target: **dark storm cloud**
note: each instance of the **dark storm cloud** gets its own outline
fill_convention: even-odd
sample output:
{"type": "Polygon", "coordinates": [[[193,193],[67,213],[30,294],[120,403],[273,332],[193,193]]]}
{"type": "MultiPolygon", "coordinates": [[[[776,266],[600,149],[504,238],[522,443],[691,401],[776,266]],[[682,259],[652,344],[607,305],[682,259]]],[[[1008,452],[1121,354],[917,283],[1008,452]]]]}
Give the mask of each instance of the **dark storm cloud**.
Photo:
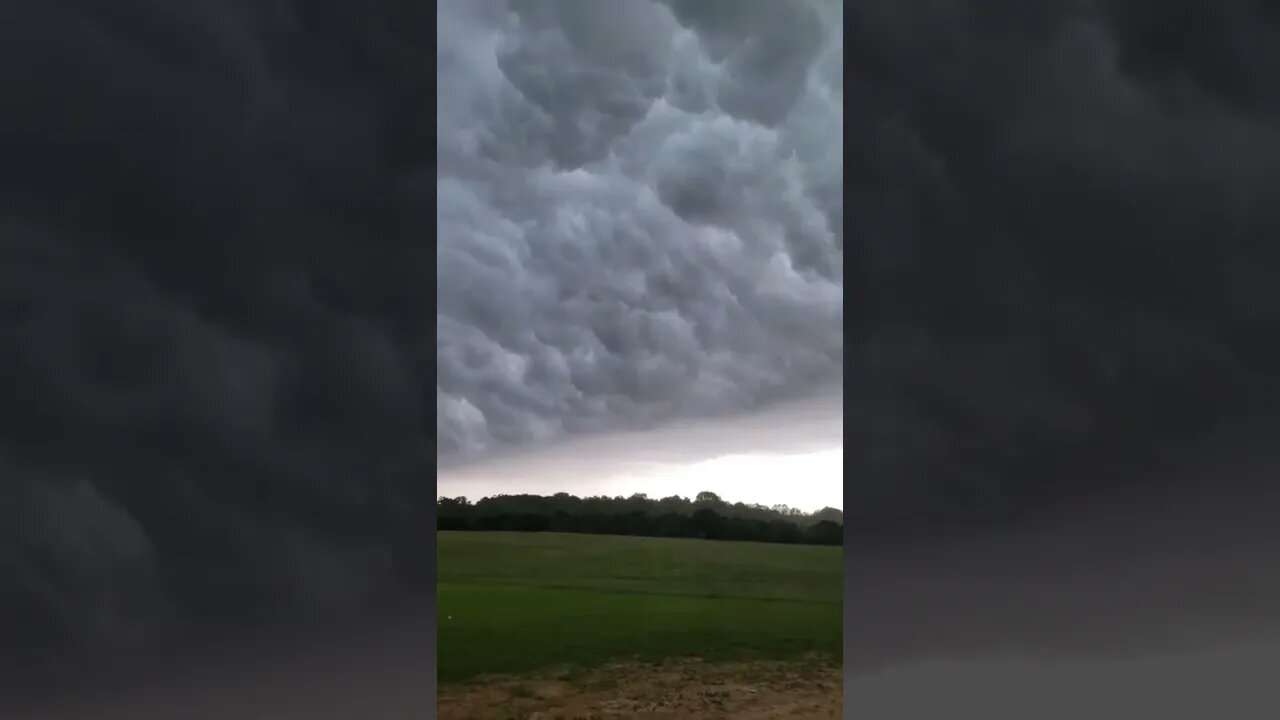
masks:
{"type": "Polygon", "coordinates": [[[841,10],[834,2],[659,3],[635,2],[448,3],[441,7],[439,23],[437,430],[440,457],[445,463],[601,430],[618,430],[748,410],[838,378],[842,355],[841,10]]]}
{"type": "Polygon", "coordinates": [[[1061,504],[1020,531],[985,535],[974,533],[908,547],[896,542],[847,554],[845,598],[847,609],[846,692],[876,717],[921,717],[927,705],[958,703],[983,710],[984,717],[1077,717],[1090,714],[1202,718],[1213,706],[1240,708],[1242,717],[1266,717],[1276,713],[1261,670],[1278,650],[1280,586],[1274,575],[1280,495],[1270,486],[1276,467],[1273,453],[1253,438],[1232,437],[1209,443],[1217,447],[1193,462],[1183,457],[1168,474],[1197,480],[1154,495],[1144,488],[1061,504]],[[1221,492],[1206,492],[1206,477],[1222,484],[1221,492]],[[1246,492],[1241,478],[1261,481],[1246,492]]]}
{"type": "Polygon", "coordinates": [[[840,11],[832,3],[754,3],[711,9],[643,3],[445,3],[439,10],[436,138],[431,138],[430,4],[395,2],[97,2],[61,0],[6,6],[0,26],[0,374],[8,391],[0,411],[0,646],[19,652],[61,641],[88,646],[167,637],[173,630],[344,606],[428,582],[421,550],[430,536],[431,450],[446,458],[592,431],[750,408],[828,379],[840,370],[840,11]],[[436,345],[430,309],[439,272],[436,345]]]}
{"type": "Polygon", "coordinates": [[[429,581],[420,551],[430,532],[431,276],[430,171],[430,18],[395,3],[65,2],[7,4],[0,26],[0,379],[0,644],[6,653],[44,648],[57,641],[93,645],[161,638],[180,627],[334,608],[429,581]]]}
{"type": "MultiPolygon", "coordinates": [[[[1279,17],[1266,3],[1006,2],[907,3],[869,0],[852,5],[850,148],[846,173],[852,215],[850,420],[854,427],[849,512],[880,516],[905,512],[935,516],[1011,510],[1023,501],[1156,476],[1150,465],[1222,424],[1275,411],[1279,355],[1274,333],[1280,306],[1271,281],[1280,265],[1275,239],[1280,227],[1280,118],[1276,86],[1264,80],[1277,65],[1279,17]]],[[[1199,478],[1204,487],[1230,478],[1199,478]]]]}

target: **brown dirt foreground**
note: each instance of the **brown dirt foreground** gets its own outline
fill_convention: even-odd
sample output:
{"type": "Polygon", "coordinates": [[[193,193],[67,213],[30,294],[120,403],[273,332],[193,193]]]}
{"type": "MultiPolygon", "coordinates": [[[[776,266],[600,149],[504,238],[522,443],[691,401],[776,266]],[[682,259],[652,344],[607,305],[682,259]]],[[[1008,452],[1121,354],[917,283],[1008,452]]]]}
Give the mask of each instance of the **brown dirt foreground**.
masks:
{"type": "Polygon", "coordinates": [[[587,671],[556,670],[534,676],[486,678],[463,686],[440,686],[437,705],[439,720],[612,720],[626,718],[678,718],[692,720],[772,720],[784,718],[799,720],[839,720],[842,707],[842,679],[840,665],[810,658],[797,662],[764,661],[728,663],[713,663],[696,660],[669,660],[660,664],[618,663],[587,671]]]}

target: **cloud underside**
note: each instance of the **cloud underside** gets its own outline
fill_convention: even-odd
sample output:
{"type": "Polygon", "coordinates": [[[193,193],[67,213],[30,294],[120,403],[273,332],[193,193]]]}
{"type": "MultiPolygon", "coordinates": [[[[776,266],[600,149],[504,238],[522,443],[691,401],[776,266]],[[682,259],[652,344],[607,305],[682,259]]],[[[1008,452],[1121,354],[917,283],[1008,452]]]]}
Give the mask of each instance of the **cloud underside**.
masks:
{"type": "Polygon", "coordinates": [[[651,427],[671,420],[726,415],[792,396],[839,374],[842,355],[842,45],[839,6],[817,2],[647,2],[446,4],[438,28],[438,222],[437,434],[441,458],[453,460],[590,433],[651,427]]]}
{"type": "MultiPolygon", "coordinates": [[[[1193,4],[1046,2],[1028,10],[974,1],[926,5],[870,0],[852,5],[846,186],[850,200],[849,341],[850,512],[962,516],[1162,476],[1150,467],[1247,414],[1259,419],[1275,411],[1280,303],[1272,281],[1279,259],[1280,206],[1269,200],[1280,183],[1280,94],[1263,69],[1277,67],[1277,15],[1256,3],[1193,4]]],[[[1203,488],[1232,478],[1204,477],[1203,488]]]]}

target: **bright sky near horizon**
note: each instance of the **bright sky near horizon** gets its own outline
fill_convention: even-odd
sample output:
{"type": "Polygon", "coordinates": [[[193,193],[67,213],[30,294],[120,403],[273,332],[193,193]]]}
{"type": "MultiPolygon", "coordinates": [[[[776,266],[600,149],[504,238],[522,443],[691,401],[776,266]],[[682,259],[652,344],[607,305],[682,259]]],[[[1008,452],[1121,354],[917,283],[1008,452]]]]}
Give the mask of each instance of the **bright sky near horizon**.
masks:
{"type": "Polygon", "coordinates": [[[631,487],[652,497],[676,495],[691,497],[704,490],[715,492],[727,501],[767,505],[784,504],[811,512],[826,507],[842,508],[843,447],[828,450],[796,454],[743,454],[722,456],[686,465],[657,468],[648,474],[624,475],[604,481],[605,492],[612,495],[626,494],[631,487]]]}
{"type": "Polygon", "coordinates": [[[438,495],[453,497],[463,495],[473,500],[501,493],[549,495],[564,491],[579,496],[601,495],[628,496],[638,492],[656,498],[674,495],[692,498],[700,491],[713,491],[727,501],[770,506],[781,504],[812,512],[826,507],[843,508],[843,447],[812,452],[785,454],[742,454],[724,455],[686,464],[652,463],[630,468],[620,464],[617,472],[603,476],[573,474],[557,478],[538,473],[522,481],[499,471],[441,475],[438,481],[438,495]]]}
{"type": "Polygon", "coordinates": [[[651,431],[602,435],[472,463],[442,467],[437,474],[437,495],[473,499],[499,494],[556,494],[627,496],[639,492],[655,497],[675,495],[691,497],[706,489],[729,501],[768,505],[783,504],[810,512],[827,507],[843,508],[843,405],[841,388],[836,386],[817,396],[776,406],[751,415],[662,427],[651,431]]]}

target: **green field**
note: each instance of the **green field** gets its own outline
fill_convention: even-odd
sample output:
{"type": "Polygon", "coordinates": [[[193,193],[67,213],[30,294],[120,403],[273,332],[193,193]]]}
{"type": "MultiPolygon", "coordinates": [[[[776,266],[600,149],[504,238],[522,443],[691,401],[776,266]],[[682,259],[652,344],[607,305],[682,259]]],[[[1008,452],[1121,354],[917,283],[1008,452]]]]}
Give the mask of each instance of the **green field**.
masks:
{"type": "Polygon", "coordinates": [[[841,658],[841,547],[832,547],[574,534],[526,533],[438,532],[438,678],[443,683],[463,681],[481,674],[526,672],[554,666],[587,667],[615,659],[696,656],[708,659],[773,658],[814,652],[841,658]]]}

